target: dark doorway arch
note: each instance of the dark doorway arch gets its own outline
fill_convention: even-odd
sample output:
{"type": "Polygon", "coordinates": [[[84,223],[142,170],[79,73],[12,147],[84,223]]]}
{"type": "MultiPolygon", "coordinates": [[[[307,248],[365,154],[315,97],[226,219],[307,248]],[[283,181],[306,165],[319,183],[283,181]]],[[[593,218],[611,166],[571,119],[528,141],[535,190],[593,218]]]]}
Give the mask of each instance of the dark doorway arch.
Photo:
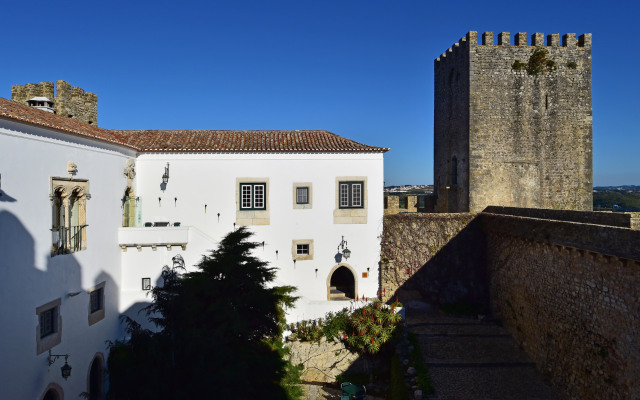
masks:
{"type": "Polygon", "coordinates": [[[60,400],[60,397],[58,393],[53,389],[49,389],[45,394],[43,398],[43,400],[60,400]]]}
{"type": "Polygon", "coordinates": [[[357,295],[357,289],[355,276],[351,268],[345,265],[338,265],[332,269],[328,279],[328,300],[345,300],[354,299],[357,295]]]}
{"type": "Polygon", "coordinates": [[[105,373],[104,360],[103,355],[99,354],[94,357],[94,358],[91,364],[87,380],[88,386],[87,384],[88,389],[89,399],[92,400],[104,400],[104,377],[105,373]]]}
{"type": "Polygon", "coordinates": [[[46,388],[44,393],[41,398],[41,400],[64,400],[64,393],[62,389],[58,384],[54,383],[50,383],[46,388]]]}

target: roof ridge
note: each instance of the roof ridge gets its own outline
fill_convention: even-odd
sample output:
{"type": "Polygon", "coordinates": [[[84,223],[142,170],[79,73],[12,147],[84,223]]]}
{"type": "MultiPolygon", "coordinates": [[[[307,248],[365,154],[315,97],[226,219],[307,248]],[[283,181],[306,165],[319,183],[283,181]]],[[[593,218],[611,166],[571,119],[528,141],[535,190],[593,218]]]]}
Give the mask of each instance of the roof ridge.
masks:
{"type": "Polygon", "coordinates": [[[370,146],[325,130],[127,130],[107,129],[30,107],[12,100],[0,98],[0,117],[6,118],[34,125],[47,127],[71,134],[121,146],[141,152],[209,152],[218,153],[241,152],[262,153],[266,152],[285,153],[368,153],[387,152],[389,148],[370,146]]]}

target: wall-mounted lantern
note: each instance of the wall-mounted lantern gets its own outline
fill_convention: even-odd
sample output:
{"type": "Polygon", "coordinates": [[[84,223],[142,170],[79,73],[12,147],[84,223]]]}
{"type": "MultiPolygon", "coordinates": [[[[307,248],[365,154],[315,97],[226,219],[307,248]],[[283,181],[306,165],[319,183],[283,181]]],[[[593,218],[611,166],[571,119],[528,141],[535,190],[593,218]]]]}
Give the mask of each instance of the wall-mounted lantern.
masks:
{"type": "Polygon", "coordinates": [[[169,177],[169,164],[167,161],[167,165],[166,165],[164,174],[162,176],[162,181],[165,185],[168,183],[169,177]]]}
{"type": "Polygon", "coordinates": [[[68,359],[69,355],[68,354],[62,355],[56,355],[51,353],[51,350],[49,350],[48,363],[50,367],[57,359],[61,357],[65,357],[65,364],[61,367],[61,371],[62,377],[66,380],[68,379],[71,373],[72,368],[68,363],[68,359]]]}
{"type": "Polygon", "coordinates": [[[151,278],[142,278],[142,290],[146,291],[151,290],[151,278]]]}
{"type": "Polygon", "coordinates": [[[348,260],[351,255],[351,251],[347,248],[347,241],[344,240],[344,236],[342,236],[342,239],[339,245],[338,246],[338,253],[340,253],[341,248],[342,250],[342,255],[348,260]]]}

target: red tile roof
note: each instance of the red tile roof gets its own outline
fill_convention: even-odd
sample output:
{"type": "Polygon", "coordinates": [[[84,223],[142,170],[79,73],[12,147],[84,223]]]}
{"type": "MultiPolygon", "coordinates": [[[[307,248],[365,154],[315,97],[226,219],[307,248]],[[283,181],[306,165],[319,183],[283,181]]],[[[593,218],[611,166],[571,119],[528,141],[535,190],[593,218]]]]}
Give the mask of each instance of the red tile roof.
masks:
{"type": "Polygon", "coordinates": [[[121,135],[132,146],[137,148],[142,152],[217,152],[316,152],[320,153],[333,152],[385,152],[390,149],[365,145],[324,130],[284,131],[237,131],[215,130],[189,130],[181,131],[143,130],[141,131],[114,131],[121,135]]]}
{"type": "Polygon", "coordinates": [[[0,116],[27,123],[47,127],[75,135],[91,138],[131,148],[141,152],[193,152],[216,153],[225,152],[232,153],[273,152],[306,153],[312,152],[323,153],[350,153],[387,152],[388,148],[368,146],[323,130],[285,131],[236,131],[214,130],[108,130],[69,118],[50,113],[20,104],[11,100],[0,98],[0,116]]]}
{"type": "Polygon", "coordinates": [[[66,117],[61,116],[24,105],[14,101],[6,99],[0,97],[0,117],[3,117],[31,124],[50,128],[79,136],[95,139],[128,147],[133,147],[121,139],[121,136],[113,131],[108,130],[66,117]]]}

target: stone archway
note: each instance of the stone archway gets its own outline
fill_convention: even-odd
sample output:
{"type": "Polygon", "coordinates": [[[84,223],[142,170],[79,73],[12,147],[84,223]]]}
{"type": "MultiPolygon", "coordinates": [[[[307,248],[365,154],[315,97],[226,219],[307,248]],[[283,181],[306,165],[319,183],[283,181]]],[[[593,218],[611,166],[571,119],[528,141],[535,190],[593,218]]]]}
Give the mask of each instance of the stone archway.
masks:
{"type": "Polygon", "coordinates": [[[97,353],[94,357],[89,368],[87,378],[87,392],[90,400],[104,400],[104,391],[105,363],[104,357],[101,353],[97,353]]]}
{"type": "Polygon", "coordinates": [[[61,386],[55,383],[51,383],[45,388],[45,392],[42,394],[41,400],[64,400],[64,393],[61,386]]]}
{"type": "Polygon", "coordinates": [[[350,265],[342,263],[334,266],[327,277],[327,300],[350,300],[358,297],[357,282],[356,273],[350,265]]]}

